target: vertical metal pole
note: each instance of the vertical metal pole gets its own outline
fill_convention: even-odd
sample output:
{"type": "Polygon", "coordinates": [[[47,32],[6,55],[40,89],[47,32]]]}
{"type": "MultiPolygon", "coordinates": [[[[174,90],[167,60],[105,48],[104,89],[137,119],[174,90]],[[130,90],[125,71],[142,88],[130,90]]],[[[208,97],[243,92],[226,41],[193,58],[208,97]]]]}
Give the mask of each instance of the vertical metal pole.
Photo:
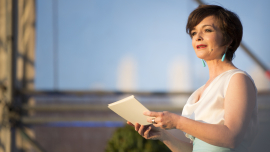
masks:
{"type": "MultiPolygon", "coordinates": [[[[16,88],[16,81],[17,65],[16,63],[17,59],[16,59],[18,47],[18,0],[12,0],[12,47],[10,51],[11,53],[10,52],[8,59],[9,57],[10,66],[12,66],[8,69],[10,70],[9,74],[9,78],[10,84],[8,88],[10,88],[10,103],[8,104],[12,105],[14,101],[15,95],[14,93],[16,88]]],[[[11,135],[10,151],[13,151],[17,149],[16,146],[16,133],[12,127],[11,125],[10,127],[10,137],[11,135]]]]}
{"type": "Polygon", "coordinates": [[[10,23],[8,27],[7,25],[7,48],[8,46],[7,53],[7,102],[10,104],[12,102],[14,93],[14,75],[15,71],[14,66],[15,65],[14,60],[14,38],[13,31],[15,27],[13,26],[14,16],[14,1],[12,1],[11,5],[11,9],[10,14],[7,19],[7,22],[10,23]]]}
{"type": "Polygon", "coordinates": [[[5,48],[6,58],[6,62],[4,63],[6,70],[4,71],[6,80],[6,89],[7,90],[3,91],[3,96],[1,101],[3,106],[2,108],[1,115],[1,130],[0,128],[1,134],[1,149],[5,152],[10,152],[11,150],[11,128],[9,122],[9,110],[8,105],[10,105],[13,100],[13,96],[14,92],[13,90],[14,82],[13,84],[14,77],[14,73],[13,50],[13,25],[12,27],[13,21],[13,1],[9,0],[6,0],[5,3],[5,22],[4,20],[6,34],[5,32],[5,42],[3,43],[6,47],[5,48]]]}

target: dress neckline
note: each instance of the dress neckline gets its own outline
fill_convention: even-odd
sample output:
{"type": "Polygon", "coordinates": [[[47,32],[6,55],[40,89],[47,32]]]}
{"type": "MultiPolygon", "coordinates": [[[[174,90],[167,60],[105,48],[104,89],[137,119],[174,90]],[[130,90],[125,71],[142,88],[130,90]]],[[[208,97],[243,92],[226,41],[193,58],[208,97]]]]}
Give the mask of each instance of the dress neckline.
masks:
{"type": "MultiPolygon", "coordinates": [[[[240,70],[238,69],[230,69],[232,70],[228,70],[220,74],[214,78],[214,79],[207,87],[203,92],[203,94],[202,92],[199,100],[197,100],[197,102],[192,103],[195,104],[202,100],[207,93],[208,93],[210,86],[212,86],[212,85],[219,77],[228,72],[234,70],[240,70]]],[[[199,90],[204,86],[205,86],[205,84],[202,86],[200,88],[196,90],[196,95],[195,93],[196,97],[198,97],[197,91],[199,90]]],[[[195,98],[197,99],[199,98],[195,98]]]]}

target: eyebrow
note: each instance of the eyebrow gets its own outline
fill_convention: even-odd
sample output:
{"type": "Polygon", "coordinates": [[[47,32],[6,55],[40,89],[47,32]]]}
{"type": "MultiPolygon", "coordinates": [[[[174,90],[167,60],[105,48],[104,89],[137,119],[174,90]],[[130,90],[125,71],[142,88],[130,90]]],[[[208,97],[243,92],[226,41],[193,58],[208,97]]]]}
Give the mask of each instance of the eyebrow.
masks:
{"type": "Polygon", "coordinates": [[[211,25],[203,25],[202,28],[207,27],[205,26],[209,26],[214,27],[211,25]]]}
{"type": "MultiPolygon", "coordinates": [[[[211,25],[203,25],[202,28],[207,27],[205,26],[209,26],[214,27],[211,25]]],[[[191,31],[195,30],[195,29],[194,27],[191,31]]]]}

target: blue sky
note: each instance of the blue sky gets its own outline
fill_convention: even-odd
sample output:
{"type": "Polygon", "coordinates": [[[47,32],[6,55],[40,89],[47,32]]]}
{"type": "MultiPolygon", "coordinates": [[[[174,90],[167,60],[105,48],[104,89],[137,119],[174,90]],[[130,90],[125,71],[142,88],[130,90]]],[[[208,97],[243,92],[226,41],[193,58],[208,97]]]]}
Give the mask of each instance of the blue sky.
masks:
{"type": "MultiPolygon", "coordinates": [[[[114,0],[58,0],[58,14],[59,18],[58,23],[59,27],[58,36],[58,85],[60,90],[124,90],[147,91],[162,91],[193,90],[204,84],[208,78],[208,69],[203,67],[201,62],[196,56],[191,45],[191,40],[185,32],[185,27],[188,15],[193,9],[197,7],[197,3],[191,0],[138,0],[134,1],[114,0]]],[[[270,55],[267,44],[269,43],[268,36],[270,33],[270,24],[269,11],[270,1],[266,0],[253,1],[241,0],[229,0],[225,1],[219,0],[214,1],[203,1],[207,3],[220,5],[238,14],[242,22],[244,28],[243,41],[253,53],[270,68],[270,55]]],[[[44,89],[49,90],[54,89],[53,64],[53,57],[52,0],[37,0],[36,6],[37,18],[36,45],[36,68],[35,87],[39,90],[44,89]]],[[[236,56],[233,62],[237,67],[250,73],[258,84],[267,85],[262,87],[269,87],[270,85],[257,66],[241,49],[237,49],[236,56]]]]}

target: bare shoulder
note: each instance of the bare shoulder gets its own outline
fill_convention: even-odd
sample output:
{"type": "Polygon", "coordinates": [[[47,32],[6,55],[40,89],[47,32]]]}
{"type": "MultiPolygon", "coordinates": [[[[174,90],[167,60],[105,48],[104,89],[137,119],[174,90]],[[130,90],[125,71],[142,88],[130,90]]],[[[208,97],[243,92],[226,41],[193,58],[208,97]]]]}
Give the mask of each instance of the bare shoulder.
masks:
{"type": "Polygon", "coordinates": [[[242,73],[237,73],[232,76],[227,89],[226,96],[225,98],[232,100],[230,101],[240,100],[250,102],[255,101],[256,95],[256,89],[254,84],[250,78],[250,77],[242,73]]]}
{"type": "Polygon", "coordinates": [[[229,83],[228,90],[233,89],[233,90],[236,89],[242,89],[246,90],[246,89],[248,90],[257,93],[255,92],[256,90],[254,84],[249,76],[246,75],[242,73],[238,73],[234,74],[231,78],[231,79],[229,83]]]}

